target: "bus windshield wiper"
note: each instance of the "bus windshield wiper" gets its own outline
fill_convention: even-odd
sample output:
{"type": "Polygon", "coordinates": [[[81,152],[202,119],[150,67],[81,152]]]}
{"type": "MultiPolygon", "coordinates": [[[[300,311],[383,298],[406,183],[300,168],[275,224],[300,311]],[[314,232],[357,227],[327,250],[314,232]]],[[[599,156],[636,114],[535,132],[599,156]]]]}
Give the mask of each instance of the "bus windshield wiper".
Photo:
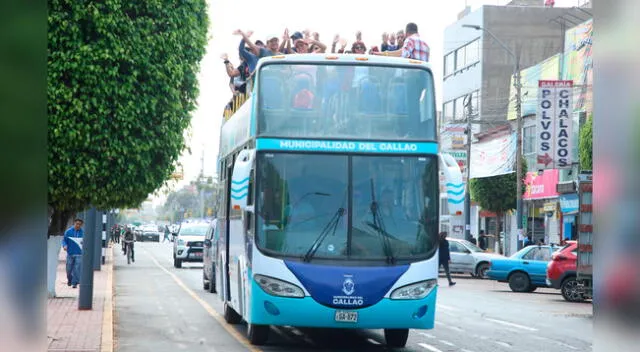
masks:
{"type": "Polygon", "coordinates": [[[389,235],[385,228],[384,224],[380,215],[378,204],[375,197],[375,190],[373,178],[370,179],[371,191],[371,198],[370,211],[371,209],[373,223],[367,224],[377,232],[380,237],[382,244],[383,250],[388,264],[395,264],[395,258],[391,247],[390,238],[394,238],[393,236],[389,235]]]}
{"type": "Polygon", "coordinates": [[[341,207],[336,212],[318,236],[314,241],[311,246],[306,253],[303,258],[303,262],[310,262],[310,261],[317,251],[321,244],[330,232],[334,236],[341,218],[345,213],[345,209],[341,207]]]}

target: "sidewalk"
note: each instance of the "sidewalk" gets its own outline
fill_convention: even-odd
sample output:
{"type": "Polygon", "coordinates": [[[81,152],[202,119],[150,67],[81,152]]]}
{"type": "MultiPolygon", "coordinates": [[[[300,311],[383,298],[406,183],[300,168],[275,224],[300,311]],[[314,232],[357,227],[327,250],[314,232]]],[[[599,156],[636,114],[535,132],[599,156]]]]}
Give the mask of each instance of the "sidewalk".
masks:
{"type": "Polygon", "coordinates": [[[92,310],[80,311],[78,307],[79,287],[75,289],[67,286],[66,271],[66,252],[60,250],[57,275],[56,290],[57,298],[48,298],[47,307],[47,324],[48,352],[68,351],[81,352],[113,352],[113,247],[109,247],[106,252],[106,264],[102,266],[100,271],[94,271],[93,294],[92,310]]]}

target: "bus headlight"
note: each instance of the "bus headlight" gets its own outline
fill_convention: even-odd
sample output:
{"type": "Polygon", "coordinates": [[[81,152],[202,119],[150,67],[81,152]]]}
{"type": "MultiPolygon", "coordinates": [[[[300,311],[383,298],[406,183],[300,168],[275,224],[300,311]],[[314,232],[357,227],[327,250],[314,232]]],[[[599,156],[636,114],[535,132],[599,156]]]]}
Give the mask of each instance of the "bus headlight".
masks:
{"type": "Polygon", "coordinates": [[[427,296],[437,285],[437,280],[433,279],[404,286],[397,289],[392,292],[390,296],[391,299],[404,300],[414,300],[421,299],[427,296]]]}
{"type": "Polygon", "coordinates": [[[291,283],[273,278],[261,275],[256,274],[254,277],[255,280],[262,289],[267,293],[276,296],[296,298],[303,298],[304,294],[303,290],[299,287],[291,283]]]}

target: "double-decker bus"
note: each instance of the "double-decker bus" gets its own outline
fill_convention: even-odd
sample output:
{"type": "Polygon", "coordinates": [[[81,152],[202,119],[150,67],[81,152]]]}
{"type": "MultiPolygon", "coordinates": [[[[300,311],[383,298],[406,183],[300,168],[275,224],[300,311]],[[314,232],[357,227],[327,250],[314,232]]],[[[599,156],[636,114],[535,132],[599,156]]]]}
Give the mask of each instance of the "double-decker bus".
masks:
{"type": "Polygon", "coordinates": [[[258,64],[253,87],[243,104],[223,123],[218,164],[221,192],[221,210],[218,215],[218,244],[214,283],[224,304],[224,317],[231,325],[246,321],[249,342],[259,345],[267,341],[271,325],[301,327],[383,329],[387,346],[404,347],[410,329],[432,329],[435,319],[438,266],[439,168],[444,167],[449,186],[457,191],[462,188],[460,171],[454,160],[438,154],[433,76],[429,64],[420,61],[376,56],[303,54],[262,58],[258,64]]]}

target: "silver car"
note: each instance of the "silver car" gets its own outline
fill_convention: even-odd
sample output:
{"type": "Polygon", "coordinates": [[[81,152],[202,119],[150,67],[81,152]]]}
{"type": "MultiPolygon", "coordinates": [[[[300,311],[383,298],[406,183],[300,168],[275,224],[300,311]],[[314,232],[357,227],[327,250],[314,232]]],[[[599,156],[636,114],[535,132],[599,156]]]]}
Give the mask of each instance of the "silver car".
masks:
{"type": "Polygon", "coordinates": [[[449,242],[450,254],[451,257],[450,272],[455,273],[468,273],[475,277],[486,279],[487,277],[486,273],[489,269],[491,259],[502,258],[505,257],[499,254],[486,252],[477,246],[470,242],[465,240],[452,238],[446,238],[449,242]]]}
{"type": "Polygon", "coordinates": [[[178,232],[173,234],[175,238],[173,245],[173,251],[174,267],[181,268],[183,262],[203,262],[203,246],[206,233],[209,228],[209,224],[205,222],[200,223],[183,223],[178,230],[178,232]]]}

